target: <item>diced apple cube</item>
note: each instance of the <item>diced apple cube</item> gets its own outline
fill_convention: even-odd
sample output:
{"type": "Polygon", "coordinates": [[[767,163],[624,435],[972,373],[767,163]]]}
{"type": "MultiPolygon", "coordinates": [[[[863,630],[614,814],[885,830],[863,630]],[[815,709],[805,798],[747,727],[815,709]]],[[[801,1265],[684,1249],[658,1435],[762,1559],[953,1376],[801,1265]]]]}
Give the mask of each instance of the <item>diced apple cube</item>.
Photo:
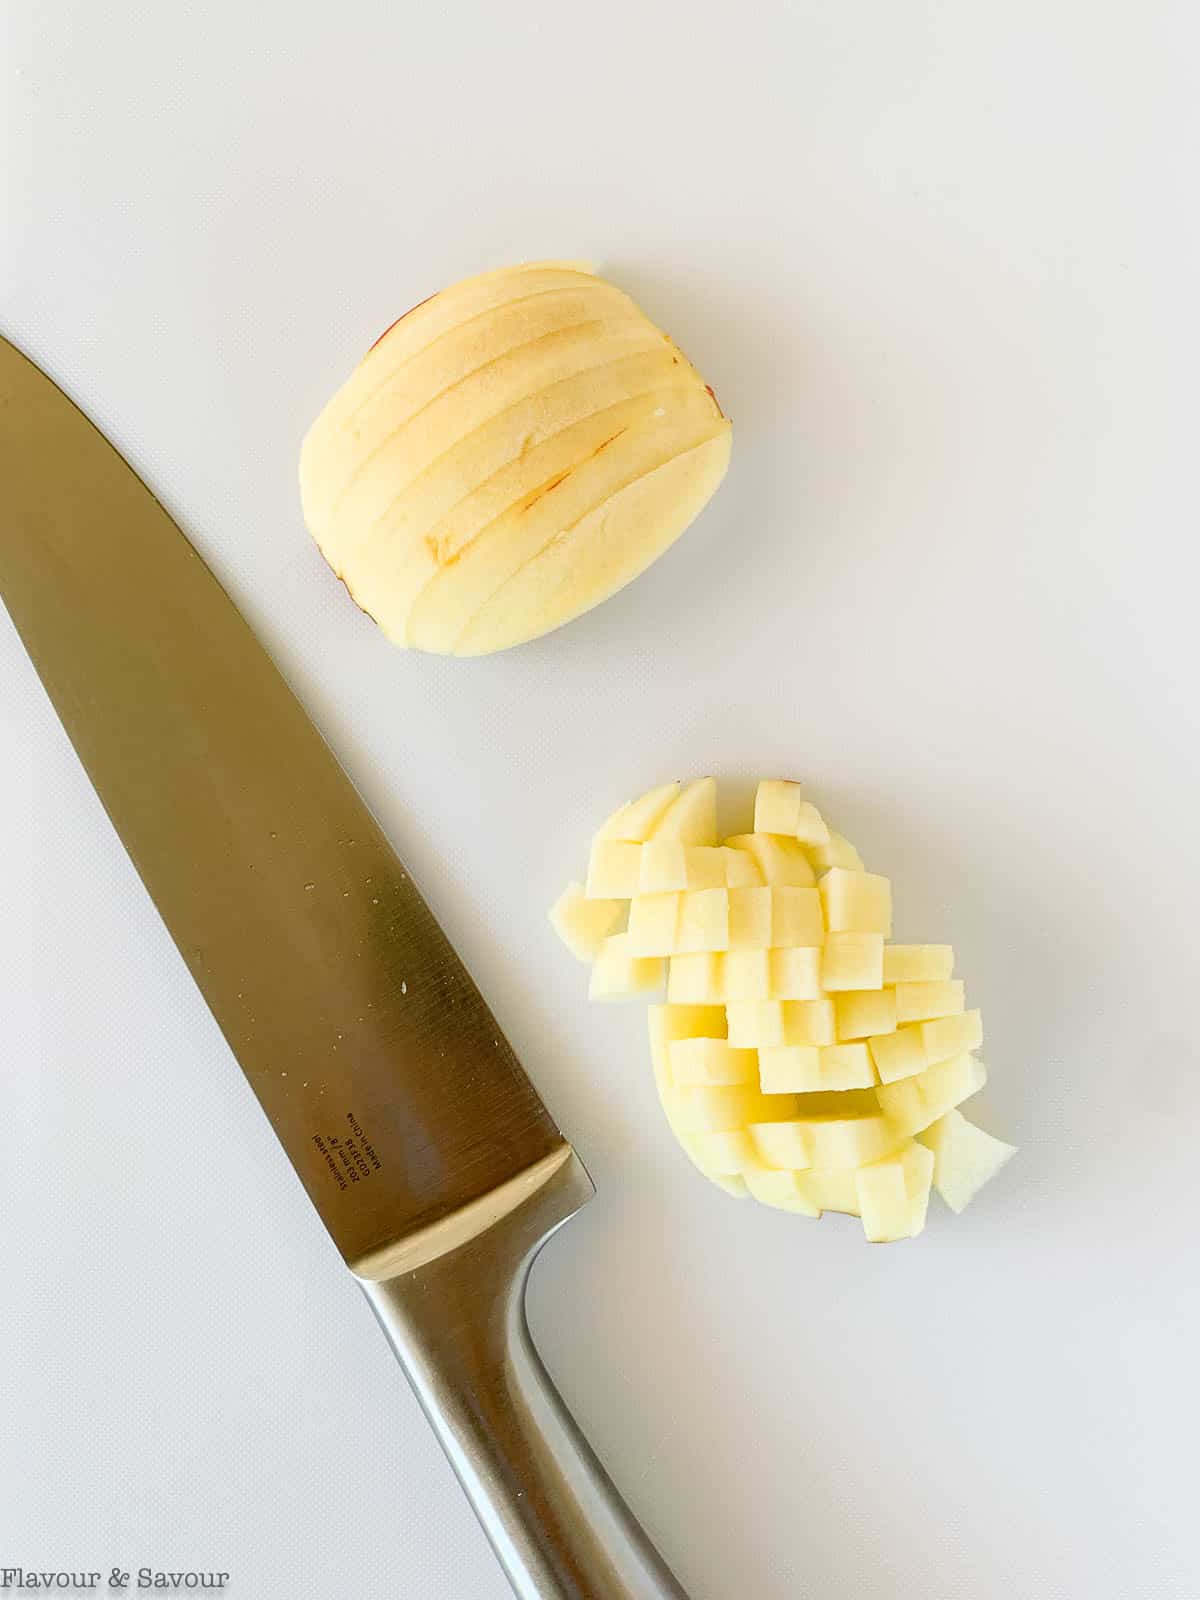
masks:
{"type": "Polygon", "coordinates": [[[688,887],[684,845],[676,840],[650,840],[640,848],[639,891],[643,896],[682,891],[688,887]]]}
{"type": "Polygon", "coordinates": [[[750,853],[742,849],[731,847],[728,842],[721,848],[724,859],[725,872],[724,881],[727,887],[736,888],[762,886],[768,881],[757,859],[750,853]]]}
{"type": "Polygon", "coordinates": [[[630,949],[628,933],[609,935],[602,943],[592,968],[588,995],[593,1000],[622,998],[643,994],[660,988],[666,976],[666,966],[664,960],[635,957],[630,949]]]}
{"type": "Polygon", "coordinates": [[[668,999],[672,1006],[721,1006],[725,1000],[724,957],[721,953],[703,952],[692,954],[677,954],[670,959],[668,986],[668,999]]]}
{"type": "Polygon", "coordinates": [[[729,1002],[726,1007],[730,1042],[740,1047],[755,1048],[789,1045],[812,1045],[835,1043],[835,1022],[832,1005],[824,999],[809,1001],[781,1001],[729,1002]]]}
{"type": "Polygon", "coordinates": [[[745,1173],[745,1181],[750,1194],[761,1203],[775,1208],[816,1218],[820,1217],[821,1209],[811,1200],[804,1172],[760,1168],[745,1173]]]}
{"type": "Polygon", "coordinates": [[[803,1180],[803,1192],[807,1199],[822,1211],[829,1211],[859,1216],[859,1207],[854,1169],[842,1171],[811,1171],[797,1175],[803,1180]]]}
{"type": "Polygon", "coordinates": [[[753,1137],[744,1127],[716,1132],[707,1132],[691,1136],[694,1155],[705,1174],[711,1177],[749,1176],[764,1173],[767,1169],[762,1166],[753,1137]]]}
{"type": "Polygon", "coordinates": [[[784,1021],[786,1037],[785,1042],[793,1044],[827,1046],[836,1042],[836,1017],[832,1001],[824,996],[807,1001],[785,1002],[784,1021]]]}
{"type": "Polygon", "coordinates": [[[918,1022],[946,1017],[964,1012],[965,990],[962,980],[943,980],[938,981],[906,982],[897,984],[894,989],[897,1017],[900,1023],[918,1022]]]}
{"type": "Polygon", "coordinates": [[[651,1057],[657,1081],[661,1084],[671,1083],[670,1048],[675,1041],[699,1038],[724,1038],[728,1029],[724,1006],[696,1004],[656,1004],[648,1007],[648,1023],[651,1057]]]}
{"type": "Polygon", "coordinates": [[[815,1000],[821,997],[820,977],[821,953],[819,948],[797,946],[770,950],[769,956],[770,986],[767,997],[779,1000],[815,1000]]]}
{"type": "Polygon", "coordinates": [[[639,854],[639,894],[646,896],[682,891],[688,887],[684,853],[685,848],[678,840],[649,841],[641,847],[639,854]]]}
{"type": "Polygon", "coordinates": [[[765,949],[732,949],[725,957],[725,990],[727,1002],[759,1001],[774,998],[772,975],[772,958],[775,953],[765,949]]]}
{"type": "Polygon", "coordinates": [[[952,1110],[920,1134],[921,1141],[932,1152],[934,1159],[933,1182],[939,1193],[954,1212],[961,1212],[984,1184],[990,1180],[1015,1153],[1015,1147],[995,1138],[970,1122],[958,1110],[952,1110]]]}
{"type": "Polygon", "coordinates": [[[809,1162],[809,1153],[805,1138],[807,1125],[794,1117],[775,1121],[762,1120],[750,1126],[758,1157],[763,1164],[772,1168],[795,1171],[807,1169],[809,1162]]]}
{"type": "Polygon", "coordinates": [[[639,892],[642,845],[635,843],[597,838],[592,847],[586,886],[586,897],[594,899],[630,899],[639,892]]]}
{"type": "Polygon", "coordinates": [[[673,1041],[668,1048],[671,1079],[676,1087],[699,1085],[721,1086],[759,1085],[758,1055],[754,1050],[733,1048],[725,1038],[698,1037],[673,1041]]]}
{"type": "Polygon", "coordinates": [[[762,780],[758,786],[755,803],[754,832],[779,834],[789,836],[804,844],[826,845],[830,839],[829,829],[815,807],[804,799],[801,785],[783,780],[762,780]]]}
{"type": "Polygon", "coordinates": [[[772,1001],[739,1001],[729,1000],[726,1005],[730,1041],[738,1047],[759,1048],[783,1045],[786,1041],[784,1003],[772,1001]]]}
{"type": "Polygon", "coordinates": [[[876,1111],[868,1114],[842,1116],[832,1115],[806,1119],[805,1124],[811,1167],[820,1170],[843,1170],[867,1165],[893,1152],[903,1141],[904,1137],[887,1117],[876,1111]]]}
{"type": "Polygon", "coordinates": [[[643,842],[651,837],[657,824],[679,795],[681,787],[680,782],[672,782],[653,789],[621,807],[604,823],[596,835],[596,839],[643,842]]]}
{"type": "Polygon", "coordinates": [[[821,948],[825,935],[820,895],[815,888],[795,886],[777,886],[767,891],[772,897],[772,920],[771,943],[774,948],[821,948]]]}
{"type": "Polygon", "coordinates": [[[742,855],[748,855],[755,861],[759,874],[758,881],[777,886],[814,887],[817,880],[812,866],[797,838],[766,833],[752,833],[729,838],[725,845],[742,855]]]}
{"type": "Polygon", "coordinates": [[[710,776],[685,784],[654,827],[651,837],[677,839],[686,844],[712,846],[717,845],[716,812],[716,780],[710,776]]]}
{"type": "Polygon", "coordinates": [[[828,842],[809,845],[807,851],[809,859],[818,874],[837,867],[860,871],[865,870],[863,861],[856,848],[840,834],[830,831],[828,842]]]}
{"type": "Polygon", "coordinates": [[[924,1071],[929,1064],[919,1026],[906,1026],[887,1034],[870,1037],[867,1042],[882,1084],[888,1084],[913,1076],[924,1071]]]}
{"type": "Polygon", "coordinates": [[[735,892],[745,893],[754,891],[731,891],[722,888],[686,891],[681,897],[675,949],[680,953],[704,953],[723,952],[730,947],[730,895],[735,892]]]}
{"type": "Polygon", "coordinates": [[[832,1091],[870,1088],[876,1083],[876,1077],[871,1057],[866,1045],[860,1042],[850,1042],[821,1047],[819,1051],[819,1081],[814,1087],[832,1091]]]}
{"type": "Polygon", "coordinates": [[[986,1067],[976,1056],[966,1054],[931,1066],[919,1081],[923,1100],[931,1116],[923,1126],[927,1127],[983,1088],[987,1077],[986,1067]]]}
{"type": "Polygon", "coordinates": [[[921,1145],[913,1143],[884,1159],[858,1169],[855,1175],[856,1188],[866,1237],[873,1242],[887,1242],[915,1236],[924,1228],[934,1164],[931,1153],[921,1145]]]}
{"type": "Polygon", "coordinates": [[[548,913],[551,924],[569,950],[581,961],[590,962],[594,960],[604,940],[614,929],[624,911],[624,901],[587,899],[582,883],[571,881],[548,913]]]}
{"type": "MultiPolygon", "coordinates": [[[[680,1128],[687,1133],[718,1132],[746,1127],[758,1120],[771,1117],[775,1112],[775,1107],[755,1084],[734,1086],[684,1086],[672,1090],[676,1118],[680,1128]]],[[[794,1115],[795,1097],[780,1096],[772,1098],[779,1101],[778,1114],[782,1116],[794,1115]]]]}
{"type": "Polygon", "coordinates": [[[896,1000],[893,992],[885,989],[860,991],[848,991],[837,994],[834,1002],[839,1040],[860,1040],[875,1035],[885,1035],[895,1030],[897,1023],[896,1000]]]}
{"type": "Polygon", "coordinates": [[[816,807],[806,800],[801,786],[780,778],[763,778],[754,797],[754,834],[785,834],[805,845],[827,845],[829,841],[829,828],[816,807]]]}
{"type": "Polygon", "coordinates": [[[765,886],[733,889],[728,891],[729,910],[728,949],[738,951],[768,949],[772,943],[772,889],[765,886]]]}
{"type": "Polygon", "coordinates": [[[822,987],[826,992],[878,989],[882,988],[882,957],[884,940],[880,933],[836,931],[826,934],[822,958],[822,987]]]}
{"type": "Polygon", "coordinates": [[[892,911],[891,883],[886,877],[851,869],[836,867],[830,869],[820,880],[819,891],[824,909],[825,925],[830,932],[876,933],[886,936],[891,933],[892,911]]]}
{"type": "Polygon", "coordinates": [[[808,1093],[824,1088],[821,1075],[820,1049],[813,1046],[772,1046],[760,1048],[758,1052],[760,1086],[765,1093],[808,1093]]]}
{"type": "Polygon", "coordinates": [[[927,1112],[921,1089],[920,1074],[878,1087],[877,1094],[879,1104],[885,1115],[907,1136],[912,1136],[928,1125],[932,1119],[927,1112]]]}
{"type": "Polygon", "coordinates": [[[639,894],[629,902],[628,943],[630,954],[641,958],[670,956],[675,952],[682,896],[677,893],[639,894]]]}
{"type": "Polygon", "coordinates": [[[986,1069],[978,1059],[968,1054],[928,1067],[923,1073],[877,1088],[878,1103],[889,1120],[907,1135],[919,1134],[957,1105],[981,1089],[986,1079],[986,1069]]]}
{"type": "Polygon", "coordinates": [[[931,1064],[948,1059],[979,1048],[982,1042],[981,1014],[978,1009],[918,1024],[926,1057],[931,1064]]]}
{"type": "Polygon", "coordinates": [[[948,945],[919,945],[889,944],[884,948],[883,969],[884,985],[897,985],[901,983],[934,982],[948,980],[952,976],[954,960],[953,948],[948,945]]]}

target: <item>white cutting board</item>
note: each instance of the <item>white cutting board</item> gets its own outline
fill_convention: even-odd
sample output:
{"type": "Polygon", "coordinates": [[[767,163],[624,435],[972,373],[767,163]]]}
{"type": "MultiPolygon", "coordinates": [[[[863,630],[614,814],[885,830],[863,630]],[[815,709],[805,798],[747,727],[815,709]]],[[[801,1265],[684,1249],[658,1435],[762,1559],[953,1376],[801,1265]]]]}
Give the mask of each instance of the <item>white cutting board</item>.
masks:
{"type": "MultiPolygon", "coordinates": [[[[587,1432],[697,1600],[1195,1600],[1197,881],[1196,373],[1199,369],[1196,8],[1040,0],[877,3],[416,5],[17,1],[3,10],[7,143],[0,325],[90,410],[227,581],[385,822],[598,1183],[597,1202],[547,1250],[531,1294],[541,1347],[587,1432]],[[582,974],[552,941],[543,913],[606,810],[664,777],[710,771],[731,780],[795,772],[897,890],[900,936],[951,939],[989,1029],[985,1123],[1023,1153],[961,1220],[939,1208],[919,1243],[873,1250],[844,1218],[815,1225],[726,1200],[679,1159],[655,1110],[639,1006],[587,1008],[582,974]],[[644,580],[572,628],[508,655],[461,664],[393,652],[334,583],[300,526],[294,479],[300,433],[359,353],[397,313],[448,280],[513,259],[595,257],[693,356],[736,423],[732,472],[704,519],[644,580]]],[[[7,620],[0,617],[0,1126],[0,1566],[227,1570],[242,1600],[501,1600],[507,1589],[360,1297],[325,1238],[93,797],[7,620]]]]}

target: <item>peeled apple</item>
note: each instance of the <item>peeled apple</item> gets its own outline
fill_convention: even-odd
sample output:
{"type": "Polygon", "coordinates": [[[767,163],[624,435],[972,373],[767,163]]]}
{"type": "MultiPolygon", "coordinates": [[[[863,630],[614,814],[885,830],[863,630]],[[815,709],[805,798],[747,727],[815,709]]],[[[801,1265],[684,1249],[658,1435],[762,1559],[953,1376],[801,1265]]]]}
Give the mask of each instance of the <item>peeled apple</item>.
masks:
{"type": "Polygon", "coordinates": [[[304,518],[321,551],[357,603],[397,645],[440,653],[477,655],[508,648],[562,625],[614,594],[662,554],[702,510],[723,478],[730,455],[731,425],[697,371],[630,298],[582,263],[549,261],[502,269],[455,284],[412,308],[382,335],[312,425],[301,450],[300,481],[304,518]]]}
{"type": "Polygon", "coordinates": [[[830,1209],[860,1216],[868,1240],[888,1243],[923,1231],[931,1188],[959,1212],[1015,1151],[974,1125],[957,1108],[985,1083],[980,1012],[969,1009],[950,945],[893,943],[890,881],[866,870],[860,856],[790,780],[766,780],[758,786],[752,830],[718,840],[715,780],[662,785],[615,811],[594,836],[586,884],[572,881],[549,915],[573,954],[591,962],[593,998],[659,997],[649,1010],[651,1060],[662,1109],[674,1137],[699,1171],[729,1194],[813,1218],[830,1209]]]}

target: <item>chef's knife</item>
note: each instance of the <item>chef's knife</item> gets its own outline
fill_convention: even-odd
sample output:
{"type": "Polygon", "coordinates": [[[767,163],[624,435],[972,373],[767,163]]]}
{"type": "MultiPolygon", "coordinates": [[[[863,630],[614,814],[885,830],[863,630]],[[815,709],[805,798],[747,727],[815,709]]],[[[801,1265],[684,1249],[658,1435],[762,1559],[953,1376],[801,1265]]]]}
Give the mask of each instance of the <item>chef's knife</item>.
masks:
{"type": "Polygon", "coordinates": [[[330,1235],[373,1306],[519,1597],[535,1600],[687,1600],[562,1405],[530,1341],[523,1304],[527,1271],[542,1242],[593,1194],[587,1173],[537,1095],[480,994],[347,776],[213,574],[133,471],[67,397],[12,345],[0,338],[0,593],[97,793],[330,1235]]]}

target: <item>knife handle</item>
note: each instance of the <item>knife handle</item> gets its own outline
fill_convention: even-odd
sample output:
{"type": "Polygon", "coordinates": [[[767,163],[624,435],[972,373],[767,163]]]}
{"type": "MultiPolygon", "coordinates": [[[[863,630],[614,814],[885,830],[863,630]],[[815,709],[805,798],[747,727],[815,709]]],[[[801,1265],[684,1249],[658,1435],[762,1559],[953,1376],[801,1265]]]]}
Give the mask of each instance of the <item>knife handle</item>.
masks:
{"type": "Polygon", "coordinates": [[[687,1596],[619,1494],[559,1396],[532,1343],[525,1314],[525,1286],[532,1261],[548,1237],[592,1195],[592,1184],[574,1151],[564,1145],[564,1159],[537,1191],[473,1239],[413,1270],[382,1281],[359,1280],[500,1561],[519,1600],[687,1600],[687,1596]]]}

